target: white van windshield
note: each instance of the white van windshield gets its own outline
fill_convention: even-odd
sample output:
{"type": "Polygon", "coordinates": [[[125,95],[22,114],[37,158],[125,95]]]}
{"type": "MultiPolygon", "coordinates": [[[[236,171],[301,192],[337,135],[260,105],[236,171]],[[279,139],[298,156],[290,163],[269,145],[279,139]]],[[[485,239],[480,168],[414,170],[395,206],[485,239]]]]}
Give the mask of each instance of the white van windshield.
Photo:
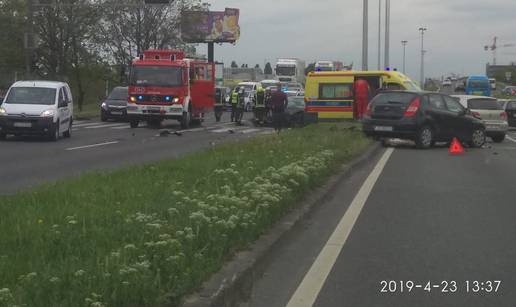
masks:
{"type": "Polygon", "coordinates": [[[55,102],[56,93],[56,89],[52,88],[26,87],[13,87],[9,92],[5,103],[10,104],[21,104],[44,105],[53,105],[55,102]]]}

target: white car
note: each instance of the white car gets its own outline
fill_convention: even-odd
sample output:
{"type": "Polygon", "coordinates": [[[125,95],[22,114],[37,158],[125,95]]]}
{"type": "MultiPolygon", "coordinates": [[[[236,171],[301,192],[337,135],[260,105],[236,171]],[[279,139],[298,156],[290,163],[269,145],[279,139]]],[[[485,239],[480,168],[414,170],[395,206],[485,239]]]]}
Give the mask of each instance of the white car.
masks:
{"type": "Polygon", "coordinates": [[[447,79],[443,81],[442,84],[443,87],[448,87],[452,85],[452,83],[450,79],[447,79]]]}
{"type": "Polygon", "coordinates": [[[71,137],[73,121],[73,100],[70,88],[67,83],[50,81],[20,81],[13,84],[8,91],[3,103],[0,105],[0,139],[5,139],[7,135],[40,135],[49,137],[52,140],[57,141],[61,135],[65,137],[71,137]]]}
{"type": "Polygon", "coordinates": [[[508,121],[507,114],[504,109],[503,106],[496,98],[484,96],[456,95],[451,95],[456,99],[466,108],[469,109],[472,115],[482,120],[486,128],[486,135],[492,138],[494,142],[500,143],[504,141],[508,128],[508,121]]]}

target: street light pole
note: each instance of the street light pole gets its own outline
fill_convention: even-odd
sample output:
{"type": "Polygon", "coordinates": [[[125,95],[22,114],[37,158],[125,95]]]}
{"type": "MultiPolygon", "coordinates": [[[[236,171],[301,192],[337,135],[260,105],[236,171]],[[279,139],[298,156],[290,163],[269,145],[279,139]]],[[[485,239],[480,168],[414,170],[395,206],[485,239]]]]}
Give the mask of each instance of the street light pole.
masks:
{"type": "Polygon", "coordinates": [[[425,79],[424,74],[424,58],[425,54],[424,47],[424,34],[427,29],[426,27],[420,27],[419,30],[421,34],[421,63],[420,80],[422,89],[424,89],[424,83],[425,79]]]}
{"type": "Polygon", "coordinates": [[[406,74],[406,48],[408,41],[406,40],[402,40],[404,41],[401,41],[403,48],[403,74],[406,74]]]}
{"type": "Polygon", "coordinates": [[[362,57],[362,70],[365,70],[364,71],[368,70],[368,0],[363,0],[363,36],[362,57]]]}
{"type": "Polygon", "coordinates": [[[378,31],[378,70],[381,70],[381,31],[382,13],[382,0],[379,0],[379,12],[378,31]]]}
{"type": "Polygon", "coordinates": [[[390,0],[385,0],[386,2],[386,6],[385,35],[385,63],[384,63],[386,67],[389,67],[390,63],[390,0]]]}

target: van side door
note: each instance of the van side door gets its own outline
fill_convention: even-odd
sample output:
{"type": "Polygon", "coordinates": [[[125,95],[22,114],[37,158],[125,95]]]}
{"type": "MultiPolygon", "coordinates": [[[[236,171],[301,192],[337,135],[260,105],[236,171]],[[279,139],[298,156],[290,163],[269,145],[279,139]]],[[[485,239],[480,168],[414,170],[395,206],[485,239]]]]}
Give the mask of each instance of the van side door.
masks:
{"type": "Polygon", "coordinates": [[[58,118],[60,129],[60,130],[64,130],[64,127],[68,127],[69,124],[71,119],[70,112],[69,103],[69,99],[68,94],[64,87],[59,88],[58,107],[58,118]]]}

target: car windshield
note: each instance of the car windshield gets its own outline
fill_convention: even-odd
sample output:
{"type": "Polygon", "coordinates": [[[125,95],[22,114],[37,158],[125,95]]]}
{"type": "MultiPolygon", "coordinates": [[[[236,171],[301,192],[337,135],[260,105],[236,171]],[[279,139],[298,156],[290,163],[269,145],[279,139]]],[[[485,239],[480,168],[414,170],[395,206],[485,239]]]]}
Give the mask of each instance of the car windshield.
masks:
{"type": "Polygon", "coordinates": [[[57,90],[53,88],[29,87],[13,87],[9,92],[5,102],[9,104],[20,104],[43,105],[51,105],[55,104],[56,92],[57,90]]]}
{"type": "Polygon", "coordinates": [[[468,99],[468,109],[487,110],[501,110],[503,109],[499,102],[495,99],[478,99],[474,98],[476,99],[468,99]]]}
{"type": "Polygon", "coordinates": [[[128,89],[126,88],[115,88],[111,93],[108,98],[108,99],[113,100],[127,100],[128,94],[128,89]]]}
{"type": "Polygon", "coordinates": [[[144,66],[133,66],[131,72],[130,81],[130,85],[134,86],[145,87],[149,86],[162,87],[179,87],[182,83],[183,69],[179,67],[167,66],[156,66],[146,65],[144,66]]]}
{"type": "Polygon", "coordinates": [[[263,82],[261,83],[263,88],[267,88],[269,87],[276,86],[280,83],[276,82],[263,82]]]}
{"type": "Polygon", "coordinates": [[[293,66],[277,66],[276,70],[276,74],[278,75],[287,76],[294,76],[296,72],[296,68],[293,66]]]}
{"type": "Polygon", "coordinates": [[[248,84],[242,84],[238,85],[241,89],[243,88],[245,93],[252,91],[254,87],[254,85],[248,84]]]}
{"type": "Polygon", "coordinates": [[[490,86],[488,81],[486,80],[473,80],[469,81],[469,86],[472,88],[488,88],[490,86]]]}

